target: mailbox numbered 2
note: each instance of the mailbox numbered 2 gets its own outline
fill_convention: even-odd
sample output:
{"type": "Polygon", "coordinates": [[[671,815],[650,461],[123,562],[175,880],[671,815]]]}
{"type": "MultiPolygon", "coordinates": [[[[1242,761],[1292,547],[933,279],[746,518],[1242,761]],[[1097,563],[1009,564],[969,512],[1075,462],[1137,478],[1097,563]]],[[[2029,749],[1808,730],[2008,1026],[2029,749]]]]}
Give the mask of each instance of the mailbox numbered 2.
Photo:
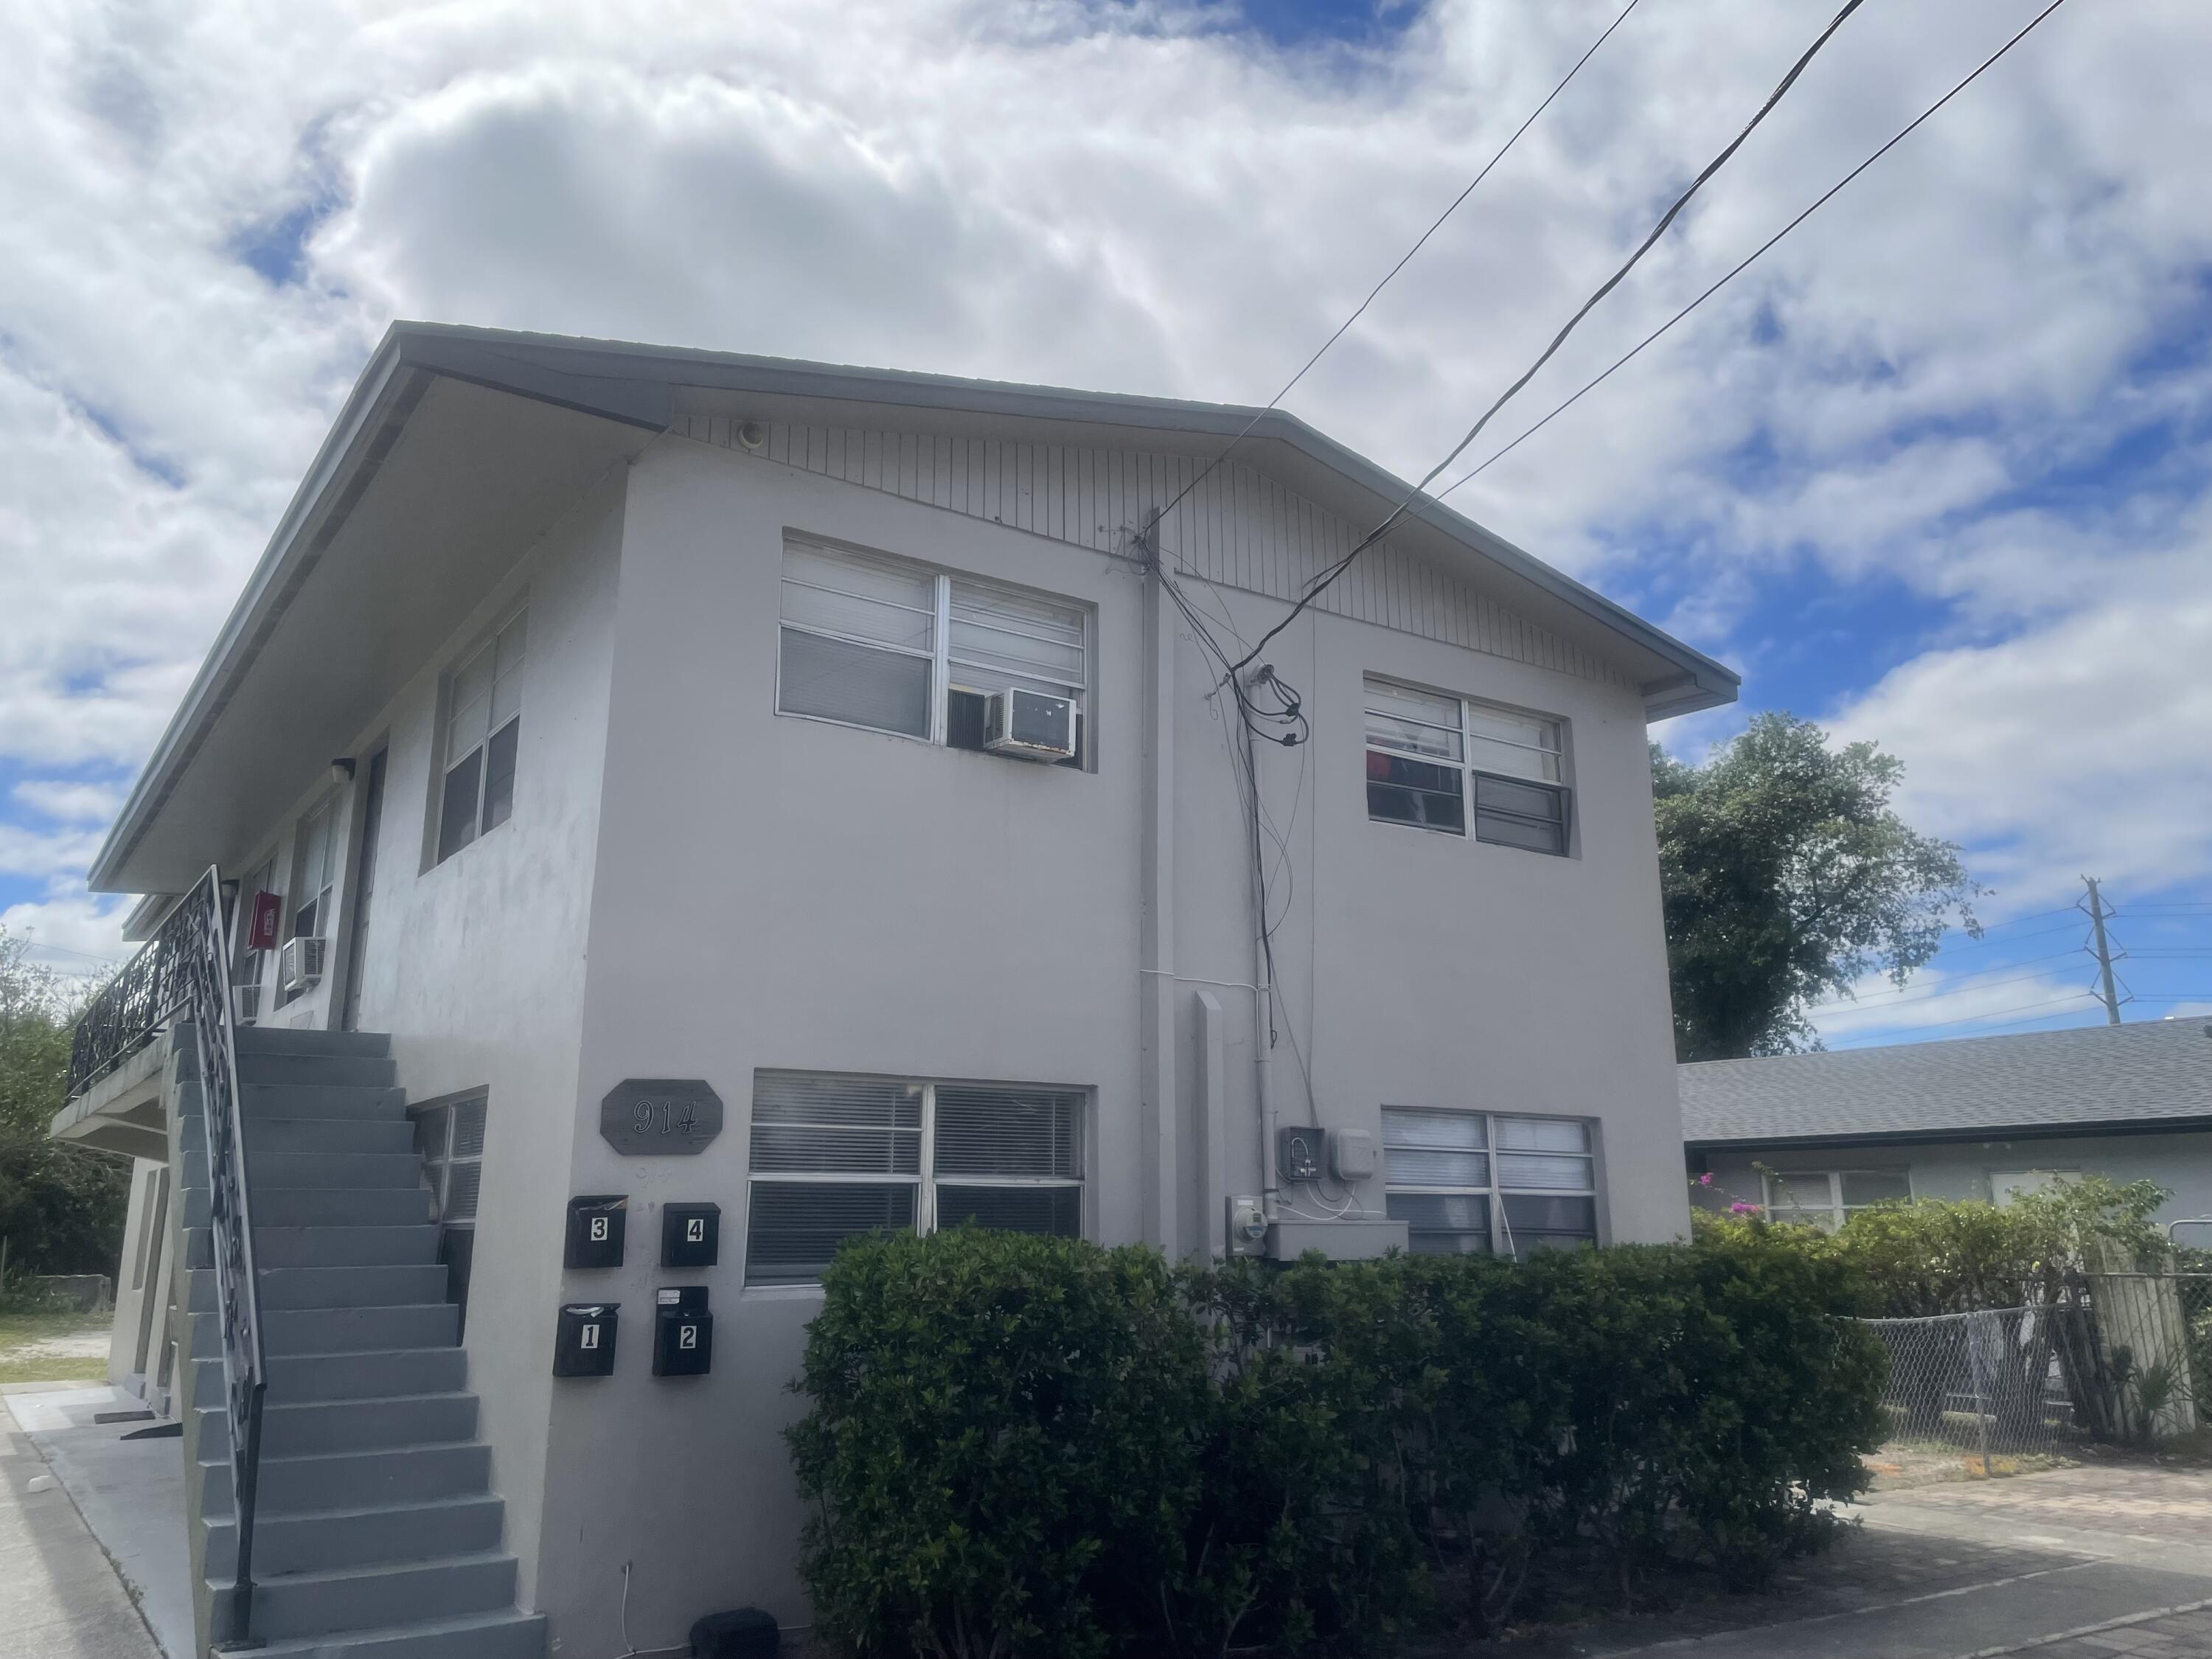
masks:
{"type": "Polygon", "coordinates": [[[662,1287],[656,1295],[653,1375],[659,1376],[707,1375],[711,1369],[713,1318],[708,1309],[708,1293],[705,1286],[662,1287]]]}

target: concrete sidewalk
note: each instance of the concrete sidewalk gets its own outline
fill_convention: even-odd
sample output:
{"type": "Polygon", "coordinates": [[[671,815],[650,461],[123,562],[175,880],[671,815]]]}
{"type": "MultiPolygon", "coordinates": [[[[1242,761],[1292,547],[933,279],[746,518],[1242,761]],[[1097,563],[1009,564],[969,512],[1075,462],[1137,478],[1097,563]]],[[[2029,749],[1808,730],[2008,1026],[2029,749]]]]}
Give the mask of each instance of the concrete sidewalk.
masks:
{"type": "Polygon", "coordinates": [[[0,1409],[0,1629],[9,1632],[7,1650],[13,1659],[160,1659],[160,1650],[106,1553],[87,1526],[70,1496],[8,1410],[0,1409]]]}

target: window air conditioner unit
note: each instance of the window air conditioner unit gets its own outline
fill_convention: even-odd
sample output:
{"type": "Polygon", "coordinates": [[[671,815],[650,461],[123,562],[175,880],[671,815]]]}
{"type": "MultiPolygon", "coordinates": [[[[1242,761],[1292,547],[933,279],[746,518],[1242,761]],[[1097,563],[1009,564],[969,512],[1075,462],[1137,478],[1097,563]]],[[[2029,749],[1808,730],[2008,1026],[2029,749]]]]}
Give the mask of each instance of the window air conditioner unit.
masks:
{"type": "Polygon", "coordinates": [[[991,695],[987,708],[983,746],[989,752],[1042,761],[1061,761],[1076,755],[1075,708],[1072,699],[1016,688],[991,695]]]}
{"type": "Polygon", "coordinates": [[[258,1015],[260,990],[258,984],[248,985],[234,985],[231,988],[234,1023],[240,1025],[249,1025],[254,1024],[258,1015]]]}
{"type": "Polygon", "coordinates": [[[319,938],[294,938],[283,943],[279,957],[279,980],[287,994],[300,994],[319,982],[325,973],[325,960],[327,941],[319,938]]]}

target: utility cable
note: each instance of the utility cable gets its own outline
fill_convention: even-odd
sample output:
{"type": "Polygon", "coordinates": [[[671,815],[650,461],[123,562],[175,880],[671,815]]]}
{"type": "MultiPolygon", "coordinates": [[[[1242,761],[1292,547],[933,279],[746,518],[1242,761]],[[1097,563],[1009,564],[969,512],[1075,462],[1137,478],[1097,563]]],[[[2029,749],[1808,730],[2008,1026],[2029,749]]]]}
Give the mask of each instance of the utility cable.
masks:
{"type": "Polygon", "coordinates": [[[1817,54],[1866,0],[1845,0],[1841,9],[1793,64],[1741,131],[1698,172],[1620,266],[1583,301],[1534,362],[1489,406],[1443,459],[1408,490],[1387,517],[1338,561],[1310,581],[1288,616],[1263,635],[1258,644],[1234,665],[1240,670],[1256,658],[1267,643],[1347,570],[1362,552],[1386,536],[1431,483],[1469,447],[1498,413],[1546,365],[1586,316],[1628,276],[1703,187],[1731,159],[1791,88],[1817,54]]]}
{"type": "Polygon", "coordinates": [[[1437,494],[1439,502],[1489,468],[1547,426],[1662,337],[1791,233],[1998,62],[2065,2],[2051,0],[2019,31],[1949,90],[1837,182],[1762,245],[1637,344],[1510,441],[1437,494]]]}
{"type": "Polygon", "coordinates": [[[1261,410],[1255,410],[1243,428],[1169,502],[1160,515],[1164,518],[1233,453],[1267,413],[1272,412],[1357,321],[1385,289],[1474,191],[1577,76],[1608,38],[1632,14],[1642,0],[1631,0],[1465,187],[1371,289],[1348,316],[1261,410]]]}

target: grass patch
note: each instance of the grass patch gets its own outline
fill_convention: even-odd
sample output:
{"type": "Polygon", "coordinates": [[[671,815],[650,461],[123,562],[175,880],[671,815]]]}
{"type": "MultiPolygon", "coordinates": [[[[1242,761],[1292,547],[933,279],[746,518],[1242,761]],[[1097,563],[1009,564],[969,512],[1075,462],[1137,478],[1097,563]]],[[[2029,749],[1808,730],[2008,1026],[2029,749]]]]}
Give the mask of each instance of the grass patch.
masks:
{"type": "Polygon", "coordinates": [[[109,1317],[70,1312],[0,1315],[0,1382],[106,1381],[108,1355],[104,1343],[112,1325],[109,1317]],[[101,1340],[98,1352],[72,1354],[57,1346],[71,1338],[101,1340]]]}

